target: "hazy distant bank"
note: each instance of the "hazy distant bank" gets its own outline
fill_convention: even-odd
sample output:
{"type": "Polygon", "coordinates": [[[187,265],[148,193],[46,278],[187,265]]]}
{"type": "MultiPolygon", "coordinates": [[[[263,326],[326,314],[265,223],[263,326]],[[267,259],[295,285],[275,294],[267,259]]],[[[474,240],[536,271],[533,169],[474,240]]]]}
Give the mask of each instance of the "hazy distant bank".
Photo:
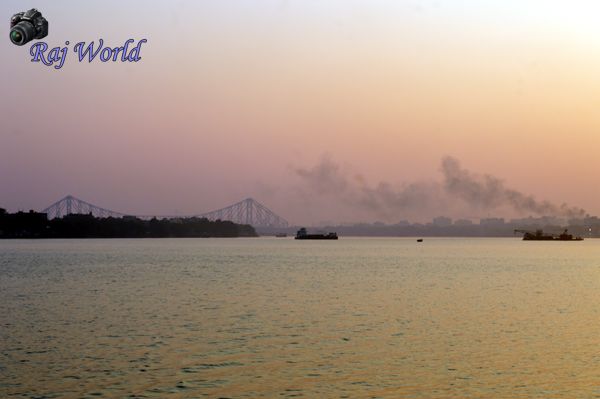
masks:
{"type": "MultiPolygon", "coordinates": [[[[372,224],[338,225],[308,228],[310,231],[337,232],[339,236],[388,237],[505,237],[522,236],[521,232],[515,235],[514,229],[534,231],[541,228],[545,233],[560,234],[567,228],[571,234],[584,237],[600,237],[600,224],[584,225],[570,225],[566,226],[547,224],[517,224],[509,223],[458,225],[441,226],[429,224],[389,225],[378,223],[372,224]]],[[[273,235],[279,233],[295,234],[299,227],[291,227],[287,229],[270,229],[260,228],[256,231],[261,235],[273,235]]]]}

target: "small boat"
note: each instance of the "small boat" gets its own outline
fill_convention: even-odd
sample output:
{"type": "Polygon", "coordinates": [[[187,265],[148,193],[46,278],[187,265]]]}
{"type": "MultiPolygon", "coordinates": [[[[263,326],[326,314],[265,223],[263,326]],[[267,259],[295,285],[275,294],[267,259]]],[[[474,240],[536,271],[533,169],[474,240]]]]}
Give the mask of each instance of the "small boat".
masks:
{"type": "Polygon", "coordinates": [[[423,239],[417,239],[417,242],[423,242],[423,239]]]}
{"type": "Polygon", "coordinates": [[[325,234],[320,233],[314,234],[309,234],[307,233],[307,229],[303,227],[299,230],[298,231],[296,236],[295,239],[302,240],[337,240],[338,238],[337,233],[333,232],[332,232],[325,234]]]}
{"type": "Polygon", "coordinates": [[[278,233],[274,236],[278,238],[283,238],[287,237],[287,234],[285,233],[278,233]]]}

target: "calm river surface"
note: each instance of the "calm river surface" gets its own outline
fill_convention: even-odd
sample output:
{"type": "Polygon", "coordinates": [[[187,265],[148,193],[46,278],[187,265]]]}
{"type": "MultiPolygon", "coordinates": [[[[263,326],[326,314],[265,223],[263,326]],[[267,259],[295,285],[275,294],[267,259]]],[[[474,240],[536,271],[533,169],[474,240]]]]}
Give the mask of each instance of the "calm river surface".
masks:
{"type": "Polygon", "coordinates": [[[295,397],[318,398],[577,398],[600,397],[600,239],[577,242],[526,242],[516,239],[427,239],[419,244],[413,239],[343,238],[336,242],[299,242],[292,239],[259,238],[255,239],[0,240],[0,398],[280,398],[295,397]]]}

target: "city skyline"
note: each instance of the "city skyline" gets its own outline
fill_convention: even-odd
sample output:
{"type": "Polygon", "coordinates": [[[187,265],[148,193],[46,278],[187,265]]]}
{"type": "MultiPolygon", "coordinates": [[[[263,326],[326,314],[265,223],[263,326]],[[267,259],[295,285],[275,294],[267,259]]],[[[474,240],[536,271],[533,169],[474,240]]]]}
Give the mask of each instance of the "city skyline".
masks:
{"type": "MultiPolygon", "coordinates": [[[[141,61],[131,65],[66,63],[60,71],[30,62],[28,46],[16,47],[7,40],[0,41],[3,54],[2,78],[7,94],[0,101],[1,136],[0,159],[0,206],[12,210],[40,209],[68,193],[125,213],[189,214],[212,210],[252,196],[293,222],[310,224],[322,221],[375,221],[387,216],[314,193],[298,171],[311,171],[328,158],[347,179],[370,189],[388,185],[395,193],[413,185],[435,185],[441,181],[440,160],[451,155],[476,176],[497,176],[507,187],[537,200],[583,208],[588,214],[600,214],[600,187],[594,184],[596,171],[600,166],[598,129],[600,122],[593,108],[600,94],[598,33],[594,19],[600,6],[588,1],[513,2],[507,1],[342,2],[244,1],[233,7],[227,2],[118,2],[40,2],[10,0],[0,5],[1,16],[7,21],[13,13],[36,5],[50,21],[49,46],[102,39],[109,45],[120,46],[126,39],[147,39],[141,61]],[[143,10],[143,18],[129,18],[138,10],[143,10]]],[[[443,214],[456,218],[496,216],[513,217],[514,209],[479,209],[450,205],[442,209],[408,209],[396,218],[422,222],[443,214]]]]}
{"type": "MultiPolygon", "coordinates": [[[[144,215],[132,213],[126,214],[91,203],[71,195],[67,195],[44,209],[38,210],[19,209],[15,213],[38,213],[46,215],[48,219],[61,218],[72,214],[85,215],[92,215],[98,218],[138,218],[144,220],[157,219],[206,218],[210,220],[228,220],[241,224],[248,224],[258,227],[268,227],[274,229],[291,229],[299,227],[302,223],[291,223],[283,216],[277,214],[251,197],[222,208],[202,213],[162,215],[157,213],[144,215]]],[[[384,222],[380,220],[370,221],[319,221],[310,227],[355,226],[407,226],[466,227],[479,225],[484,226],[511,226],[515,227],[532,226],[572,226],[587,227],[600,225],[600,217],[588,214],[561,217],[547,215],[512,218],[496,217],[489,215],[476,218],[454,218],[442,215],[434,216],[430,220],[412,221],[404,219],[384,222]]],[[[0,211],[7,212],[5,208],[0,207],[0,211]]]]}

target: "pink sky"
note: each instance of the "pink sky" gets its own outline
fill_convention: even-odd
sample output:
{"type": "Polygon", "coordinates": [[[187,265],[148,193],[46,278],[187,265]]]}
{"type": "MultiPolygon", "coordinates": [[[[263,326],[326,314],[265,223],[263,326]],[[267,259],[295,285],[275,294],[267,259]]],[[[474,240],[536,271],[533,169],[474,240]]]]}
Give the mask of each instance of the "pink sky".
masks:
{"type": "MultiPolygon", "coordinates": [[[[330,203],[331,198],[313,193],[293,170],[313,167],[328,156],[349,176],[359,175],[370,187],[384,181],[397,188],[412,182],[441,181],[440,160],[450,154],[471,172],[492,174],[504,180],[507,186],[540,199],[582,207],[592,214],[600,214],[600,189],[596,175],[600,167],[600,118],[596,109],[600,101],[600,31],[589,15],[597,15],[600,7],[591,2],[530,2],[526,7],[515,1],[479,2],[424,1],[326,2],[263,1],[151,2],[78,2],[55,1],[34,4],[49,18],[51,30],[45,41],[54,46],[102,38],[114,48],[129,38],[149,39],[138,64],[80,64],[72,53],[61,71],[30,62],[29,46],[16,47],[7,40],[0,41],[2,95],[0,99],[0,205],[9,209],[40,209],[69,193],[107,208],[128,213],[190,214],[212,210],[252,196],[293,222],[377,220],[380,215],[330,203]],[[137,8],[144,8],[140,18],[128,18],[137,8]],[[76,17],[83,14],[94,16],[85,24],[76,17]]],[[[511,217],[508,210],[409,209],[383,221],[418,220],[438,215],[479,217],[502,212],[511,217]]],[[[0,5],[0,17],[7,21],[12,14],[31,5],[27,2],[10,0],[0,5]]]]}

